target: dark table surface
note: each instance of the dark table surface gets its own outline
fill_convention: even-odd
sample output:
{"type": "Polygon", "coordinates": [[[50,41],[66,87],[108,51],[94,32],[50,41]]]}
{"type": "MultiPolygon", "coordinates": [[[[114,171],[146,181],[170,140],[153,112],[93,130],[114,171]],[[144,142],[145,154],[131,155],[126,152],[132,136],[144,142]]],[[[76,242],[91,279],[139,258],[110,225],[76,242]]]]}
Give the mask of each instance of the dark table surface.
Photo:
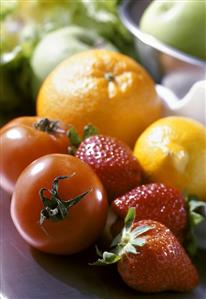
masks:
{"type": "Polygon", "coordinates": [[[145,299],[206,299],[206,251],[200,250],[194,261],[198,268],[201,280],[199,285],[193,292],[182,294],[169,292],[160,294],[145,295],[134,291],[130,289],[122,282],[115,269],[115,266],[103,267],[92,267],[88,265],[88,262],[94,261],[95,257],[93,247],[82,253],[71,256],[57,256],[42,253],[28,246],[17,232],[10,218],[10,196],[1,190],[0,197],[0,291],[0,298],[5,299],[66,299],[128,299],[132,298],[145,299]]]}

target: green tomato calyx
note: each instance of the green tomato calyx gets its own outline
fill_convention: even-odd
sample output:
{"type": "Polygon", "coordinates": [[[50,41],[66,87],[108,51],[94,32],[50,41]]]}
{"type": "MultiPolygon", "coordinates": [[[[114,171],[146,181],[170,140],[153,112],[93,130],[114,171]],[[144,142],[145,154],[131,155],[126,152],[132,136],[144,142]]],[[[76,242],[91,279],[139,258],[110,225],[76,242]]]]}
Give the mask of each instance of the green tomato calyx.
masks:
{"type": "Polygon", "coordinates": [[[73,198],[66,201],[61,199],[59,196],[58,191],[59,180],[66,179],[70,178],[76,174],[74,172],[72,175],[68,176],[57,176],[53,181],[51,190],[49,190],[45,188],[41,188],[39,191],[39,195],[43,204],[44,208],[41,210],[40,215],[40,219],[39,221],[41,226],[43,224],[45,220],[58,221],[62,220],[67,216],[69,212],[69,208],[76,204],[88,194],[91,190],[82,193],[73,198]],[[44,195],[45,191],[49,192],[51,194],[51,198],[49,198],[44,195]]]}
{"type": "Polygon", "coordinates": [[[49,120],[48,118],[44,118],[34,123],[34,128],[41,131],[51,134],[64,134],[67,132],[59,126],[59,122],[57,121],[49,120]]]}

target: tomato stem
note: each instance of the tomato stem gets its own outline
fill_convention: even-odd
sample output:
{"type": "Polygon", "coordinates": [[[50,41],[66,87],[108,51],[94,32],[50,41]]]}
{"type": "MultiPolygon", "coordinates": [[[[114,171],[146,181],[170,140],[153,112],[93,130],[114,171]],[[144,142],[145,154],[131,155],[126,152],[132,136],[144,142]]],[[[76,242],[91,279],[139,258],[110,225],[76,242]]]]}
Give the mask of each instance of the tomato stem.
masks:
{"type": "Polygon", "coordinates": [[[72,175],[68,176],[57,176],[53,181],[51,190],[44,188],[44,187],[39,190],[39,195],[44,207],[41,211],[40,214],[40,219],[39,221],[41,226],[43,224],[45,220],[58,221],[63,220],[68,214],[69,210],[72,206],[76,204],[88,194],[92,190],[86,191],[84,192],[71,199],[65,201],[60,198],[58,193],[59,181],[59,180],[66,179],[70,178],[76,174],[74,172],[72,175]],[[45,191],[49,192],[51,194],[51,198],[49,198],[44,195],[45,191]]]}
{"type": "Polygon", "coordinates": [[[66,130],[65,130],[59,126],[59,122],[57,121],[53,121],[48,119],[48,118],[44,118],[34,123],[35,130],[36,129],[45,132],[49,133],[50,134],[57,134],[55,133],[62,134],[66,134],[66,130]]]}

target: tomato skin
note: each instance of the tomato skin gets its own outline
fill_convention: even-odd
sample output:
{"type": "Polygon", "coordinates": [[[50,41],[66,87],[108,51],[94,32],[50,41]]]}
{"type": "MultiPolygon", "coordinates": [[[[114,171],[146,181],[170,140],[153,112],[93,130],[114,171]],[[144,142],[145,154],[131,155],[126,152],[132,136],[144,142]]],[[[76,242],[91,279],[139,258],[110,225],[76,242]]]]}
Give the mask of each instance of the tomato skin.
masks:
{"type": "Polygon", "coordinates": [[[40,117],[36,116],[22,116],[15,118],[11,120],[3,126],[0,130],[1,134],[4,130],[8,130],[7,129],[17,125],[22,125],[31,126],[37,121],[41,119],[40,117]]]}
{"type": "Polygon", "coordinates": [[[73,156],[60,154],[50,154],[36,160],[28,166],[24,170],[17,181],[14,193],[13,194],[11,204],[11,216],[18,231],[25,240],[33,247],[45,252],[56,254],[72,254],[80,251],[90,246],[98,237],[102,231],[106,221],[108,206],[107,197],[102,184],[99,179],[90,167],[90,166],[73,156]],[[70,208],[68,214],[64,219],[56,222],[46,219],[41,228],[39,223],[40,215],[43,205],[39,196],[39,190],[43,187],[50,189],[54,178],[61,175],[73,175],[71,178],[59,181],[59,197],[63,200],[67,200],[72,198],[81,193],[92,189],[82,200],[70,208]]]}
{"type": "MultiPolygon", "coordinates": [[[[35,129],[34,124],[42,118],[36,117],[20,117],[11,121],[0,129],[0,178],[1,176],[0,184],[3,189],[8,192],[12,193],[14,189],[16,181],[18,177],[24,168],[33,161],[38,158],[44,155],[52,153],[67,153],[67,148],[69,143],[68,139],[65,135],[61,134],[51,134],[35,129]]],[[[65,125],[59,124],[64,128],[66,129],[65,125]]]]}

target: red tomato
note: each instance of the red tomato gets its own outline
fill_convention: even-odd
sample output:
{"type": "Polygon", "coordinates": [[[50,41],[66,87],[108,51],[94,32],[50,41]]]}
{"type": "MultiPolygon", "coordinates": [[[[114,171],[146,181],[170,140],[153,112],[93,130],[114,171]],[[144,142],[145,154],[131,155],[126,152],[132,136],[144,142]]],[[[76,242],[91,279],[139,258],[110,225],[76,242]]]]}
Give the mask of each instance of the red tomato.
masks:
{"type": "MultiPolygon", "coordinates": [[[[88,247],[96,240],[103,230],[106,221],[108,204],[106,194],[102,185],[99,179],[90,167],[90,166],[73,156],[60,154],[50,154],[36,160],[27,167],[25,169],[20,176],[16,184],[11,203],[11,215],[14,223],[21,236],[32,246],[44,252],[59,254],[72,254],[80,251],[88,247]],[[68,209],[68,213],[62,220],[61,218],[56,204],[53,204],[52,211],[49,211],[49,215],[57,213],[57,220],[47,219],[48,215],[48,208],[42,212],[44,206],[39,194],[39,190],[43,187],[51,190],[53,180],[59,176],[71,176],[70,178],[66,178],[59,180],[58,189],[58,198],[65,202],[84,192],[89,191],[80,201],[68,209]],[[40,223],[40,215],[46,215],[45,219],[42,225],[40,223]]],[[[43,194],[50,199],[47,204],[51,204],[51,193],[45,190],[43,194]]]]}
{"type": "Polygon", "coordinates": [[[42,130],[35,128],[35,124],[42,119],[38,117],[20,117],[11,121],[0,130],[0,174],[1,178],[0,183],[1,187],[12,194],[17,179],[24,168],[34,160],[44,155],[52,153],[67,153],[68,139],[65,135],[66,126],[61,123],[58,126],[64,129],[60,131],[56,127],[48,132],[47,133],[48,127],[42,126],[46,124],[44,123],[41,127],[42,130]]]}

